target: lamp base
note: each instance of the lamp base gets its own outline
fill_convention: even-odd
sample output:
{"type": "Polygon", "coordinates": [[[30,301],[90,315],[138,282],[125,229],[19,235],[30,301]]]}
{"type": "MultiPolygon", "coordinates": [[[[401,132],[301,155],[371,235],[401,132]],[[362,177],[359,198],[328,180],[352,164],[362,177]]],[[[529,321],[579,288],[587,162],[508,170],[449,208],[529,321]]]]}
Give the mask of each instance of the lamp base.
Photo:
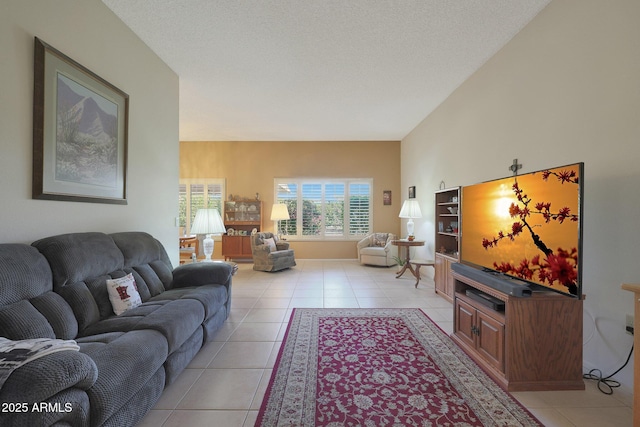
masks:
{"type": "Polygon", "coordinates": [[[414,223],[412,218],[409,218],[407,224],[407,239],[411,241],[414,240],[414,223]]]}
{"type": "Polygon", "coordinates": [[[211,236],[211,234],[207,234],[205,238],[204,240],[203,238],[203,252],[206,258],[202,261],[208,262],[212,261],[211,257],[214,251],[214,241],[211,236]]]}

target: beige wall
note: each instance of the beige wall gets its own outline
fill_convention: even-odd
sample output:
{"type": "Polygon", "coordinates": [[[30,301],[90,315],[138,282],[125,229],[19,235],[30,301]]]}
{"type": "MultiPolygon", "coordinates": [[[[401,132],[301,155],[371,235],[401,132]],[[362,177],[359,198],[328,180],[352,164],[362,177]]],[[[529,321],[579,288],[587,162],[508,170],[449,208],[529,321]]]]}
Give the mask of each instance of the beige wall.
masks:
{"type": "Polygon", "coordinates": [[[110,232],[139,230],[148,232],[160,239],[167,248],[175,265],[178,257],[177,229],[174,225],[177,209],[175,188],[178,180],[178,77],[100,1],[72,0],[59,1],[41,0],[3,0],[0,4],[0,120],[0,191],[2,195],[0,206],[0,242],[14,242],[29,243],[39,238],[67,232],[95,231],[110,232]],[[115,205],[39,200],[31,200],[32,152],[32,115],[34,36],[38,37],[130,95],[128,169],[128,205],[115,205]]]}
{"type": "MultiPolygon", "coordinates": [[[[640,204],[640,52],[638,42],[640,38],[640,3],[636,0],[597,1],[571,0],[554,0],[527,26],[402,141],[402,186],[415,185],[435,191],[443,179],[447,186],[463,185],[510,175],[508,168],[516,157],[525,172],[581,161],[585,162],[583,285],[586,294],[584,324],[584,364],[586,368],[599,368],[608,375],[622,365],[631,347],[632,337],[624,332],[625,313],[633,313],[633,295],[621,290],[619,284],[640,282],[640,265],[638,259],[640,204]]],[[[433,196],[419,192],[425,218],[416,221],[416,230],[429,237],[428,248],[433,253],[433,196]]],[[[633,369],[630,364],[615,377],[630,389],[633,369]]]]}
{"type": "MultiPolygon", "coordinates": [[[[180,178],[225,178],[227,195],[231,194],[254,198],[255,193],[259,193],[264,204],[265,214],[264,230],[273,230],[273,223],[268,220],[274,197],[274,178],[307,177],[373,178],[373,211],[374,229],[397,233],[401,230],[398,215],[406,191],[400,192],[400,141],[370,142],[180,142],[180,178]],[[382,199],[382,190],[392,190],[392,206],[384,206],[382,199]]],[[[354,241],[326,242],[292,241],[291,245],[296,251],[296,256],[301,259],[340,259],[357,257],[354,241]]],[[[220,244],[216,244],[216,256],[220,256],[220,244]]]]}

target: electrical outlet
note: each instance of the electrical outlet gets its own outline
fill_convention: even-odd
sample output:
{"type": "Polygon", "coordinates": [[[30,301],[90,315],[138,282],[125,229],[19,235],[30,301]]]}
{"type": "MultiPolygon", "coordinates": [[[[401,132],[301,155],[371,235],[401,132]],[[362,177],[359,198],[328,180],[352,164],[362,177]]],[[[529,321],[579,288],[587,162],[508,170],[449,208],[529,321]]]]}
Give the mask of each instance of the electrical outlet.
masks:
{"type": "Polygon", "coordinates": [[[626,325],[625,329],[628,334],[633,335],[634,335],[634,319],[633,315],[629,314],[627,314],[626,317],[626,325]]]}

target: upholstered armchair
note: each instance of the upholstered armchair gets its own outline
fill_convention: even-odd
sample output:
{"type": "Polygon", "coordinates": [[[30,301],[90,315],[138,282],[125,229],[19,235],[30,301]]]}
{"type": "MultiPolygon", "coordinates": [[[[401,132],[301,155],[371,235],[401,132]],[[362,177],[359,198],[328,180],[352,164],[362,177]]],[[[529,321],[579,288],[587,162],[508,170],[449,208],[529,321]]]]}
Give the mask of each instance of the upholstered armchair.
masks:
{"type": "Polygon", "coordinates": [[[359,259],[361,264],[364,264],[380,266],[392,266],[396,264],[394,257],[397,257],[398,252],[396,247],[390,243],[397,238],[393,233],[373,233],[358,242],[357,246],[359,259]]]}
{"type": "Polygon", "coordinates": [[[257,271],[277,271],[289,268],[296,265],[293,249],[289,249],[289,243],[279,240],[273,233],[267,232],[261,232],[251,235],[251,246],[254,264],[253,269],[257,271]]]}

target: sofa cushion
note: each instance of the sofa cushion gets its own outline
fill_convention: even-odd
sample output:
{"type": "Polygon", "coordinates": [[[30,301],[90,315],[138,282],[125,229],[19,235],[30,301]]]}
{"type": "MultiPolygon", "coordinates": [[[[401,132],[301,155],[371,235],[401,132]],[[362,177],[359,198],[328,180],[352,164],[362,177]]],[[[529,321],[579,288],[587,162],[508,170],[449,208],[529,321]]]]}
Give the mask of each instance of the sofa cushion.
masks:
{"type": "Polygon", "coordinates": [[[124,257],[124,263],[125,267],[129,267],[152,263],[153,262],[159,260],[168,266],[170,272],[171,270],[171,264],[164,248],[160,242],[148,233],[140,232],[123,232],[119,233],[114,233],[110,235],[116,245],[122,253],[124,257]]]}
{"type": "Polygon", "coordinates": [[[113,310],[116,315],[120,315],[129,309],[134,308],[142,304],[142,301],[137,289],[135,281],[132,274],[129,274],[123,278],[111,279],[106,280],[106,286],[113,310]]]}
{"type": "Polygon", "coordinates": [[[27,300],[23,300],[13,304],[0,308],[0,331],[2,331],[2,336],[12,340],[18,340],[40,338],[55,338],[55,334],[51,326],[45,317],[27,300]]]}
{"type": "Polygon", "coordinates": [[[98,335],[77,339],[81,352],[91,357],[97,367],[99,375],[94,385],[87,391],[91,404],[91,425],[101,425],[118,411],[140,391],[162,366],[168,356],[168,349],[166,340],[159,332],[151,330],[141,330],[124,333],[119,332],[98,335]]]}
{"type": "MultiPolygon", "coordinates": [[[[154,296],[164,291],[170,284],[172,280],[172,265],[164,248],[160,242],[152,236],[147,233],[141,232],[124,232],[120,233],[115,233],[110,235],[116,245],[121,251],[124,257],[124,269],[126,273],[135,272],[137,282],[139,286],[146,285],[150,292],[150,296],[154,296]]],[[[146,300],[143,294],[143,301],[147,301],[146,300]]]]}
{"type": "Polygon", "coordinates": [[[22,244],[0,244],[0,330],[3,336],[15,340],[34,338],[49,338],[72,339],[77,335],[78,326],[70,306],[58,295],[52,291],[53,287],[52,274],[48,261],[36,248],[22,244]]]}
{"type": "Polygon", "coordinates": [[[103,233],[91,232],[89,233],[76,233],[54,236],[42,239],[32,243],[48,260],[53,274],[54,290],[58,291],[64,286],[100,276],[106,275],[110,272],[122,269],[124,262],[123,254],[116,245],[111,237],[103,233]]]}
{"type": "Polygon", "coordinates": [[[144,264],[133,267],[127,267],[123,270],[127,273],[132,273],[136,278],[136,282],[141,284],[144,288],[148,289],[149,297],[153,297],[165,291],[165,282],[167,285],[171,283],[172,277],[171,270],[168,270],[165,264],[160,261],[155,261],[148,264],[144,264]]]}
{"type": "MultiPolygon", "coordinates": [[[[78,323],[78,331],[82,331],[92,324],[101,319],[100,309],[98,305],[86,283],[82,282],[72,284],[62,287],[58,292],[68,303],[71,308],[78,323]]],[[[104,293],[107,293],[105,286],[102,286],[104,293]]],[[[106,304],[109,304],[108,295],[106,298],[106,304]]]]}
{"type": "Polygon", "coordinates": [[[53,329],[56,338],[67,340],[74,339],[78,333],[78,324],[75,318],[72,310],[68,303],[59,295],[54,292],[48,292],[30,300],[31,304],[45,317],[53,329]]]}
{"type": "Polygon", "coordinates": [[[379,256],[386,257],[386,252],[384,247],[367,247],[360,249],[360,254],[362,255],[379,256]]]}
{"type": "Polygon", "coordinates": [[[266,245],[269,249],[271,252],[276,251],[276,244],[274,238],[265,238],[263,241],[264,245],[266,245]]]}
{"type": "Polygon", "coordinates": [[[30,299],[53,289],[52,276],[51,270],[46,258],[41,255],[36,249],[24,244],[0,244],[0,284],[2,284],[2,292],[0,292],[0,306],[11,304],[24,299],[30,299]]]}
{"type": "Polygon", "coordinates": [[[149,329],[158,331],[164,336],[168,344],[169,354],[181,346],[186,339],[191,336],[196,328],[200,327],[205,318],[205,313],[203,304],[192,299],[184,299],[175,301],[152,301],[146,302],[139,306],[128,310],[119,316],[114,316],[98,321],[81,332],[84,337],[112,332],[124,332],[149,329]]]}
{"type": "Polygon", "coordinates": [[[199,301],[203,305],[205,312],[205,319],[209,319],[214,314],[227,302],[228,298],[227,287],[220,285],[204,285],[196,287],[178,288],[166,291],[151,300],[152,301],[177,300],[180,299],[191,299],[199,301]]]}

